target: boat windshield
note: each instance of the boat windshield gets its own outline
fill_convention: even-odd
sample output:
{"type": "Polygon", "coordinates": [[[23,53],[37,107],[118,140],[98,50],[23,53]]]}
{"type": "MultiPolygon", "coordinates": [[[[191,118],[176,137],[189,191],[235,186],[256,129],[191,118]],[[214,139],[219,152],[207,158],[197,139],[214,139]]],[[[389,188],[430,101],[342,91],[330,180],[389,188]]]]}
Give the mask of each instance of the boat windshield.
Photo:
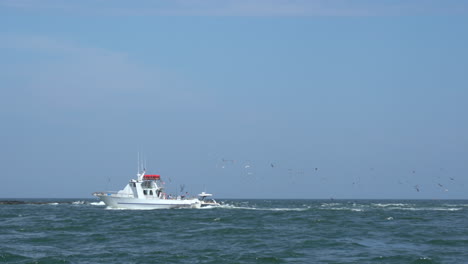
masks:
{"type": "Polygon", "coordinates": [[[143,181],[142,183],[142,187],[145,188],[151,189],[154,188],[158,188],[158,187],[155,181],[143,181]]]}

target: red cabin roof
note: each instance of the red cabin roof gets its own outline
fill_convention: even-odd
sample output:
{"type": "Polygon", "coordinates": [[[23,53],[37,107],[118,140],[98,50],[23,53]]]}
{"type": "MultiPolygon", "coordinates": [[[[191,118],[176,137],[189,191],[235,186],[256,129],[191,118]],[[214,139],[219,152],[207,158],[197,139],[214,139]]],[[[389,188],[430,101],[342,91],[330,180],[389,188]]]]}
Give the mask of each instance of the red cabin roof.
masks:
{"type": "Polygon", "coordinates": [[[160,175],[144,175],[143,179],[144,178],[146,180],[158,180],[160,179],[160,175]]]}

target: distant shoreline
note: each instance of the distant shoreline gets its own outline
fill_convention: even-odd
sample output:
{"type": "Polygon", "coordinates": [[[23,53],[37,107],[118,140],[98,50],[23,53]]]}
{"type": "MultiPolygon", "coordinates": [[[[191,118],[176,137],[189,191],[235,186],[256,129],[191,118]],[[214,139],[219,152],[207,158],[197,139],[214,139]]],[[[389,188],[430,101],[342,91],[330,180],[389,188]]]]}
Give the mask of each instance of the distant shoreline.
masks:
{"type": "MultiPolygon", "coordinates": [[[[0,205],[4,204],[7,205],[13,205],[30,204],[49,204],[52,202],[50,201],[33,201],[15,200],[0,200],[0,205]]],[[[54,203],[63,204],[71,204],[74,202],[70,201],[54,201],[54,203]]]]}
{"type": "MultiPolygon", "coordinates": [[[[322,201],[384,201],[382,200],[405,201],[468,201],[468,199],[439,199],[433,198],[417,199],[397,198],[399,199],[385,198],[350,198],[329,199],[307,198],[220,198],[217,200],[282,200],[299,200],[322,201]]],[[[35,204],[39,205],[44,204],[49,204],[53,203],[58,204],[73,204],[78,200],[91,201],[97,199],[89,198],[22,198],[18,199],[12,198],[0,198],[0,205],[22,205],[35,204]]]]}

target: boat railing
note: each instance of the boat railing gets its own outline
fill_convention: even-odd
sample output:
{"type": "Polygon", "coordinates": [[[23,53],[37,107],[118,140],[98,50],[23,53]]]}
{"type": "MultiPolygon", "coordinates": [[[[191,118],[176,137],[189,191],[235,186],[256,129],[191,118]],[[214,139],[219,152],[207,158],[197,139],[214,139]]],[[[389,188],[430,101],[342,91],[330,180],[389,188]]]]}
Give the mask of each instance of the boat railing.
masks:
{"type": "Polygon", "coordinates": [[[179,196],[164,196],[160,197],[149,195],[145,195],[145,199],[150,200],[191,200],[196,199],[196,197],[192,197],[184,196],[185,197],[179,196]]]}

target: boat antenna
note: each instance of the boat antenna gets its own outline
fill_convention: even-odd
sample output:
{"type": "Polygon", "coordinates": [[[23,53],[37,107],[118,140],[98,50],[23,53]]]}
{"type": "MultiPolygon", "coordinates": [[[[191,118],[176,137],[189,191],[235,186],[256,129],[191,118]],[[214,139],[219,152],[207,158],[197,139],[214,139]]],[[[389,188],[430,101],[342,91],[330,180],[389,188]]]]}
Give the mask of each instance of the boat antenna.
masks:
{"type": "Polygon", "coordinates": [[[141,173],[140,172],[140,156],[139,158],[140,155],[138,151],[137,153],[137,174],[141,173]]]}

